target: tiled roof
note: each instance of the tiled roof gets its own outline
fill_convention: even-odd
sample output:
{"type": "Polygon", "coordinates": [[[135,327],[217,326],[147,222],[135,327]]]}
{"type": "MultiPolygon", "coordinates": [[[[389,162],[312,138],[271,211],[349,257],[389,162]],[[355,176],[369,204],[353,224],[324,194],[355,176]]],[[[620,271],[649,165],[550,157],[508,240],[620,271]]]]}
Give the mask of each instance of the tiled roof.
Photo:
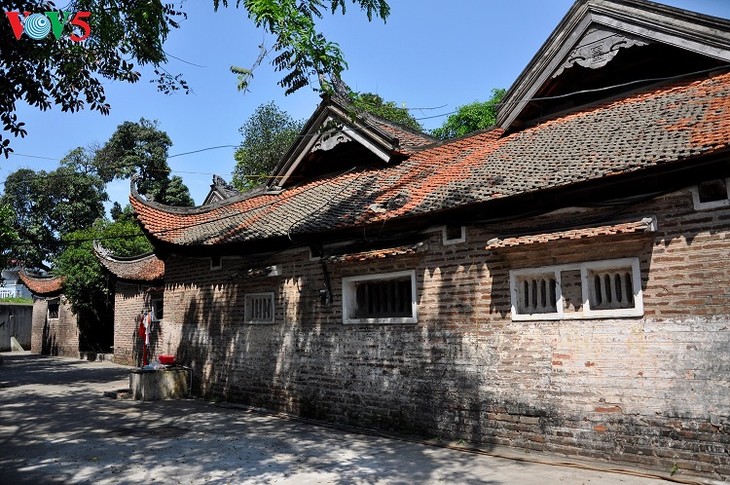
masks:
{"type": "Polygon", "coordinates": [[[415,254],[425,252],[428,247],[424,242],[414,244],[401,246],[390,248],[335,255],[325,256],[322,259],[328,262],[357,262],[383,259],[395,256],[400,256],[408,254],[415,254]]]}
{"type": "Polygon", "coordinates": [[[40,296],[53,296],[61,293],[64,280],[62,277],[43,277],[31,276],[23,271],[19,271],[19,277],[23,284],[34,294],[40,296]]]}
{"type": "Polygon", "coordinates": [[[423,133],[392,123],[372,115],[368,115],[368,123],[377,127],[399,141],[399,151],[406,154],[411,154],[420,148],[435,143],[436,140],[423,133]]]}
{"type": "Polygon", "coordinates": [[[527,235],[500,239],[496,238],[489,241],[485,249],[490,250],[501,248],[518,246],[549,242],[559,240],[574,240],[599,236],[652,232],[656,232],[656,219],[653,217],[646,217],[639,220],[619,223],[594,227],[581,228],[555,232],[527,235]]]}
{"type": "Polygon", "coordinates": [[[156,257],[154,254],[149,254],[128,258],[115,257],[95,242],[94,247],[95,253],[99,261],[107,270],[118,278],[124,280],[143,282],[150,282],[160,280],[164,278],[165,268],[164,262],[156,257]]]}
{"type": "Polygon", "coordinates": [[[320,179],[279,192],[263,194],[243,200],[234,198],[214,207],[176,209],[145,201],[134,192],[130,199],[145,230],[155,239],[177,245],[208,245],[266,239],[378,223],[397,217],[412,216],[570,185],[692,158],[730,148],[730,74],[725,73],[701,80],[655,88],[543,123],[508,136],[498,129],[423,148],[401,163],[383,168],[363,168],[320,179]]]}

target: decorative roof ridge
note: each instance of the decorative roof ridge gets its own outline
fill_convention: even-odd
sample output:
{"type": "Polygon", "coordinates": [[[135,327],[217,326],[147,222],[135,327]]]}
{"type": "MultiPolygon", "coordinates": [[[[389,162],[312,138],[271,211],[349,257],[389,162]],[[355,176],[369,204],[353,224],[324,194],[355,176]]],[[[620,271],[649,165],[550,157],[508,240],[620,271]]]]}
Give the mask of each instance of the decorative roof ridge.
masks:
{"type": "Polygon", "coordinates": [[[147,259],[157,259],[157,257],[153,251],[133,256],[119,256],[115,255],[109,250],[103,247],[98,240],[94,240],[93,245],[94,251],[100,259],[104,259],[113,262],[121,264],[133,264],[141,262],[147,259]]]}
{"type": "Polygon", "coordinates": [[[701,46],[706,46],[710,50],[703,54],[719,59],[730,59],[730,38],[721,34],[730,30],[730,20],[699,13],[646,0],[577,0],[527,64],[507,91],[502,100],[502,106],[497,115],[497,124],[508,130],[527,104],[562,60],[591,25],[598,25],[632,35],[673,45],[679,45],[693,52],[701,46]]]}
{"type": "Polygon", "coordinates": [[[267,189],[265,185],[261,185],[255,188],[232,197],[216,202],[190,207],[173,206],[149,200],[143,197],[138,191],[136,185],[137,178],[133,177],[130,181],[130,201],[139,203],[145,206],[164,212],[184,215],[203,214],[220,208],[229,205],[257,197],[263,195],[277,195],[281,193],[281,190],[267,189]]]}

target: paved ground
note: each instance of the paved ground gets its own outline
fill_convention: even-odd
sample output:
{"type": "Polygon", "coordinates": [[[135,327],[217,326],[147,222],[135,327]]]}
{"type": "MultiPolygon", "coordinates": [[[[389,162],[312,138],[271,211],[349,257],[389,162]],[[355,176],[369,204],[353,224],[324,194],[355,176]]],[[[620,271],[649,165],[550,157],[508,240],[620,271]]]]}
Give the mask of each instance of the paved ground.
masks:
{"type": "Polygon", "coordinates": [[[475,484],[662,484],[662,480],[605,472],[516,461],[354,432],[232,408],[220,407],[201,400],[142,402],[103,397],[103,392],[127,387],[128,368],[112,364],[4,352],[0,373],[0,484],[57,483],[130,484],[134,483],[287,484],[430,484],[434,483],[475,484]]]}

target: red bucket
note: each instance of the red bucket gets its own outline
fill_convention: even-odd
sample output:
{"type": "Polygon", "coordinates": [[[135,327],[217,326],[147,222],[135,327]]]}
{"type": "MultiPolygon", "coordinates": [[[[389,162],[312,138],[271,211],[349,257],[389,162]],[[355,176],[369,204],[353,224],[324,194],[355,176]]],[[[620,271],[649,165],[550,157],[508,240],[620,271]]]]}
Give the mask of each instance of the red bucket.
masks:
{"type": "Polygon", "coordinates": [[[159,362],[164,365],[170,365],[174,364],[175,360],[174,356],[170,355],[159,355],[158,358],[159,362]]]}

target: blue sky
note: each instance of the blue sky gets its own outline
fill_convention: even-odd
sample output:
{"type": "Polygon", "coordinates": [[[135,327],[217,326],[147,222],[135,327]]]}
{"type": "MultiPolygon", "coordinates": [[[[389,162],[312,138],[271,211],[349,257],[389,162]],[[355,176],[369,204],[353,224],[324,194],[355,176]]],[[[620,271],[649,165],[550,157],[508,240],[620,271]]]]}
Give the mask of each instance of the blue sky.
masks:
{"type": "MultiPolygon", "coordinates": [[[[223,145],[237,145],[243,140],[238,130],[260,104],[273,101],[295,118],[309,118],[320,99],[309,87],[287,97],[276,83],[282,77],[266,62],[256,69],[249,93],[236,90],[236,77],[228,71],[231,65],[249,67],[258,56],[260,43],[270,47],[273,39],[255,28],[242,11],[231,8],[213,12],[211,0],[188,1],[183,4],[189,18],[180,29],[172,33],[165,47],[168,53],[187,62],[171,58],[167,68],[172,74],[182,73],[195,93],[167,95],[158,93],[149,75],[136,84],[106,82],[107,98],[113,109],[108,117],[89,111],[67,114],[55,109],[44,112],[22,105],[17,114],[27,124],[28,136],[11,140],[15,153],[7,160],[0,158],[0,183],[17,168],[53,170],[64,155],[73,148],[106,141],[120,123],[144,118],[157,120],[173,141],[169,162],[174,174],[182,176],[196,203],[200,204],[208,191],[213,173],[228,179],[234,166],[233,148],[228,147],[179,156],[175,155],[223,145]]],[[[488,98],[492,88],[508,88],[574,3],[570,0],[390,0],[392,14],[385,24],[378,20],[368,24],[366,16],[351,4],[347,14],[328,17],[320,24],[330,40],[340,43],[350,67],[342,77],[356,91],[378,93],[384,98],[411,109],[426,129],[438,127],[460,105],[488,98]]],[[[730,19],[730,0],[663,0],[664,4],[730,19]]],[[[126,203],[129,184],[119,181],[108,186],[110,199],[126,203]]]]}

